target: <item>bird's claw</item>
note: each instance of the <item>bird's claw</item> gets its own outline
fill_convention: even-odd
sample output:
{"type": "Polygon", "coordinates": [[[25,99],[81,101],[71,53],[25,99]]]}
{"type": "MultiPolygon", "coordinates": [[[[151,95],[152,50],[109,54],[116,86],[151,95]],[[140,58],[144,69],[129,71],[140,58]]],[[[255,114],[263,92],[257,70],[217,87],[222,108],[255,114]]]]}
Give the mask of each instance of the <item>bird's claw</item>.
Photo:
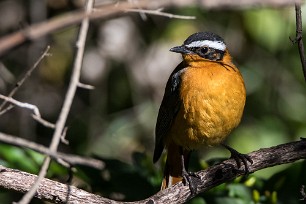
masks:
{"type": "Polygon", "coordinates": [[[248,165],[248,161],[251,164],[253,164],[253,161],[250,156],[249,156],[245,154],[243,154],[232,148],[226,145],[222,145],[230,151],[231,155],[232,156],[229,158],[233,158],[235,161],[237,165],[237,166],[239,170],[241,166],[241,162],[242,162],[245,168],[244,173],[246,175],[248,175],[250,173],[248,165]]]}
{"type": "Polygon", "coordinates": [[[183,171],[183,174],[182,174],[184,185],[189,185],[190,193],[191,191],[191,196],[195,195],[197,192],[198,180],[200,180],[200,176],[193,172],[191,172],[183,171]]]}

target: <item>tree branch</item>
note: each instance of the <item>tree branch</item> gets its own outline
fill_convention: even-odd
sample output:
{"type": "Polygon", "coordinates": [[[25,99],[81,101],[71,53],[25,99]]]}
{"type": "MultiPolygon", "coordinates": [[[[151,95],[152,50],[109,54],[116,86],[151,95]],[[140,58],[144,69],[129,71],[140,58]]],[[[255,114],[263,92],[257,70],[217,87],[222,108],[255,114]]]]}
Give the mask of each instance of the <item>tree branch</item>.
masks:
{"type": "MultiPolygon", "coordinates": [[[[85,47],[86,38],[89,25],[89,20],[88,16],[92,11],[94,0],[87,0],[86,5],[86,17],[82,20],[82,24],[81,24],[79,36],[76,44],[77,50],[75,59],[72,73],[70,82],[65,98],[64,103],[55,126],[55,130],[53,135],[49,149],[52,152],[56,152],[61,139],[62,134],[64,130],[65,125],[71,106],[77,88],[79,83],[81,69],[83,60],[83,56],[85,47]]],[[[24,196],[19,203],[21,204],[25,204],[29,203],[36,193],[36,192],[39,187],[40,183],[46,175],[51,159],[48,155],[44,160],[36,181],[28,192],[24,196]]]]}
{"type": "Polygon", "coordinates": [[[66,162],[70,165],[82,165],[87,166],[98,169],[102,169],[104,167],[104,163],[101,161],[96,159],[74,155],[62,153],[58,152],[59,153],[52,152],[46,147],[42,145],[20,138],[10,135],[2,133],[0,133],[0,141],[12,145],[30,149],[39,153],[41,153],[49,156],[57,162],[62,164],[61,161],[62,160],[66,162]]]}
{"type": "MultiPolygon", "coordinates": [[[[53,203],[97,203],[96,200],[101,200],[101,197],[87,192],[70,185],[54,181],[44,178],[41,182],[34,196],[40,199],[49,201],[53,203]]],[[[4,167],[0,165],[0,186],[10,190],[14,190],[18,192],[24,193],[28,191],[37,179],[36,175],[31,174],[17,170],[4,167]]],[[[107,201],[109,200],[103,197],[103,201],[107,201]]]]}
{"type": "Polygon", "coordinates": [[[127,9],[147,9],[152,10],[160,8],[171,7],[192,6],[196,5],[205,9],[216,10],[227,9],[240,9],[264,7],[282,7],[291,6],[296,3],[300,3],[300,0],[201,0],[169,1],[159,0],[153,1],[141,0],[134,4],[133,4],[128,1],[115,4],[99,6],[93,10],[97,11],[87,15],[83,10],[75,11],[59,16],[54,17],[44,22],[34,24],[24,29],[0,38],[0,56],[4,54],[7,51],[29,40],[34,40],[53,32],[59,29],[79,23],[86,17],[93,19],[110,17],[119,14],[119,13],[124,14],[127,9]]]}
{"type": "Polygon", "coordinates": [[[298,44],[298,48],[301,62],[303,72],[305,81],[306,81],[306,64],[305,51],[302,38],[302,22],[301,7],[300,3],[296,3],[295,5],[296,17],[296,37],[294,41],[293,42],[298,44]]]}
{"type": "MultiPolygon", "coordinates": [[[[31,76],[32,73],[44,58],[49,55],[48,51],[50,50],[50,46],[47,46],[43,53],[42,54],[38,59],[33,65],[25,74],[21,79],[21,80],[18,81],[15,86],[7,96],[9,98],[13,97],[13,96],[23,84],[27,79],[27,78],[31,76]]],[[[1,113],[0,115],[3,114],[2,111],[3,107],[6,105],[7,101],[5,101],[0,105],[0,109],[1,113]]]]}
{"type": "MultiPolygon", "coordinates": [[[[250,173],[266,168],[287,163],[291,163],[298,160],[306,158],[306,140],[296,141],[268,148],[261,149],[248,154],[253,161],[253,164],[249,166],[250,173]]],[[[41,199],[56,203],[108,203],[120,204],[124,202],[115,201],[92,194],[71,186],[47,179],[43,179],[39,187],[35,196],[41,199]]],[[[197,194],[208,190],[223,183],[230,181],[239,176],[244,172],[237,170],[235,161],[233,159],[229,159],[221,163],[213,166],[207,169],[196,173],[200,178],[198,185],[197,194]]],[[[26,193],[38,176],[16,170],[7,168],[0,166],[0,186],[4,188],[13,190],[26,193]]],[[[130,204],[159,203],[167,204],[174,203],[184,203],[188,200],[191,199],[189,187],[184,185],[181,181],[179,183],[148,198],[141,201],[130,202],[130,204]]]]}
{"type": "MultiPolygon", "coordinates": [[[[261,149],[252,153],[248,154],[253,161],[253,165],[249,165],[249,170],[251,174],[259,170],[270,167],[278,165],[287,163],[291,163],[297,160],[306,158],[306,140],[300,140],[302,141],[288,143],[268,148],[261,149]]],[[[221,184],[232,180],[237,177],[242,175],[244,171],[238,171],[235,168],[236,164],[233,159],[229,159],[219,164],[213,166],[203,171],[197,173],[201,179],[198,186],[197,193],[201,193],[221,184]]],[[[163,204],[172,203],[184,203],[191,198],[190,195],[190,191],[188,186],[184,186],[182,182],[178,183],[180,184],[174,186],[173,188],[167,189],[162,194],[158,193],[150,198],[154,201],[158,198],[158,203],[165,203],[163,204]]]]}
{"type": "Polygon", "coordinates": [[[147,14],[162,16],[170,18],[182,19],[187,20],[192,20],[197,18],[194,16],[187,16],[171,14],[171,13],[162,12],[162,9],[153,10],[139,9],[126,9],[127,12],[133,12],[147,14]]]}
{"type": "MultiPolygon", "coordinates": [[[[5,104],[4,102],[9,102],[12,104],[13,104],[22,108],[24,108],[32,110],[33,112],[32,116],[33,118],[34,119],[43,125],[50,128],[54,128],[55,126],[55,125],[49,122],[42,118],[39,110],[38,107],[32,104],[27,103],[18,101],[10,97],[5,96],[1,94],[0,95],[0,99],[3,99],[4,101],[2,104],[5,104]]],[[[14,107],[12,106],[8,106],[9,109],[10,109],[14,107]]],[[[3,110],[8,110],[7,108],[3,110]]],[[[3,111],[1,111],[0,113],[3,113],[3,111]]]]}

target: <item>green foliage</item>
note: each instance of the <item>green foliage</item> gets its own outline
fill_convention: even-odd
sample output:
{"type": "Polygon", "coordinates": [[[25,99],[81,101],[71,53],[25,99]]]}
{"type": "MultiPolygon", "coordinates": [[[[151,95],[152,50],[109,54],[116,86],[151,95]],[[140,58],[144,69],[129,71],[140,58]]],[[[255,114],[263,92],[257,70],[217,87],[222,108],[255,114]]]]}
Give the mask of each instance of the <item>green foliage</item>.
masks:
{"type": "Polygon", "coordinates": [[[270,51],[275,52],[282,50],[286,48],[283,43],[286,40],[288,40],[288,33],[292,32],[295,28],[294,23],[291,18],[288,18],[288,13],[282,12],[276,10],[268,9],[264,9],[260,10],[256,10],[246,11],[243,13],[244,17],[244,24],[249,35],[260,45],[266,49],[270,51]]]}
{"type": "MultiPolygon", "coordinates": [[[[43,162],[44,156],[34,151],[26,149],[23,149],[9,145],[4,144],[0,144],[0,164],[10,168],[14,168],[22,170],[33,174],[37,174],[40,168],[41,163],[43,162]]],[[[50,166],[50,168],[48,174],[49,177],[53,177],[65,174],[67,174],[67,170],[65,168],[58,164],[54,162],[52,162],[50,166]]]]}
{"type": "MultiPolygon", "coordinates": [[[[38,168],[37,163],[34,161],[37,160],[37,157],[35,158],[34,154],[32,151],[32,155],[28,155],[29,151],[24,150],[17,147],[1,144],[0,147],[1,163],[6,166],[9,167],[21,169],[24,169],[29,172],[36,173],[38,168]],[[34,157],[31,156],[33,155],[34,157]]],[[[36,156],[41,157],[41,155],[37,154],[36,155],[36,156]]]]}

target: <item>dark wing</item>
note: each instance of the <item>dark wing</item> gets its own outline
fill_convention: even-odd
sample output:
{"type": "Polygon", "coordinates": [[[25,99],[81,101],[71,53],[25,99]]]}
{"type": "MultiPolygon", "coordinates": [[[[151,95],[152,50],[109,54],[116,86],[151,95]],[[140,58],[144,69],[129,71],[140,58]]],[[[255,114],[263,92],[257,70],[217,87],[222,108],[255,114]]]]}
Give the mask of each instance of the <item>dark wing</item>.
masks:
{"type": "Polygon", "coordinates": [[[171,74],[166,85],[164,96],[160,107],[157,119],[155,130],[155,146],[153,160],[154,163],[159,159],[161,155],[164,148],[164,140],[168,132],[171,127],[172,123],[176,116],[179,110],[181,104],[180,93],[179,89],[181,80],[180,76],[186,66],[184,62],[181,62],[171,74]]]}

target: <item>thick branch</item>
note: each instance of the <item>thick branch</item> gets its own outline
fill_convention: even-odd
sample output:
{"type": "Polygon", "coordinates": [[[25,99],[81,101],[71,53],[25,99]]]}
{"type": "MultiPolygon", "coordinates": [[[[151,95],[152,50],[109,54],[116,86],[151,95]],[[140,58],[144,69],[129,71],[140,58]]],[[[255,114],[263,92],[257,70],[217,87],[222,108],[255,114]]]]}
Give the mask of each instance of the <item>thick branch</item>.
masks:
{"type": "MultiPolygon", "coordinates": [[[[249,165],[249,169],[250,173],[252,173],[262,169],[278,165],[287,163],[291,163],[297,160],[306,158],[306,140],[302,140],[298,142],[293,142],[276,146],[269,148],[265,148],[248,154],[253,161],[253,165],[249,165]]],[[[200,176],[201,180],[198,187],[198,193],[206,191],[222,183],[230,181],[239,176],[241,176],[244,171],[237,171],[235,168],[236,165],[234,159],[230,159],[225,161],[220,164],[212,166],[206,170],[196,173],[200,176]]],[[[165,203],[163,204],[172,203],[183,203],[190,199],[190,191],[188,186],[184,186],[183,183],[179,183],[179,184],[170,189],[167,189],[162,192],[155,195],[148,199],[157,200],[159,201],[156,203],[165,203]]]]}
{"type": "MultiPolygon", "coordinates": [[[[302,140],[297,142],[293,142],[259,150],[248,154],[253,161],[253,164],[249,166],[250,173],[269,167],[287,163],[291,163],[300,159],[306,159],[306,140],[302,140]]],[[[44,179],[41,184],[35,196],[41,199],[56,203],[119,203],[127,203],[123,202],[113,201],[84,191],[72,186],[65,185],[48,179],[44,179]]],[[[222,183],[230,181],[241,175],[242,171],[237,171],[235,168],[236,165],[234,159],[230,159],[197,173],[201,179],[198,186],[198,193],[206,191],[222,183]]],[[[20,192],[26,192],[34,181],[37,176],[16,170],[10,169],[0,166],[0,186],[7,189],[11,189],[20,192]]],[[[189,187],[180,182],[176,185],[163,191],[161,191],[147,199],[140,201],[131,202],[131,204],[154,203],[161,203],[165,204],[170,203],[183,203],[190,199],[190,194],[189,187]]]]}
{"type": "MultiPolygon", "coordinates": [[[[101,197],[87,192],[70,185],[54,181],[44,178],[40,184],[36,192],[35,197],[43,200],[47,200],[53,203],[98,203],[94,201],[101,200],[101,197]]],[[[0,186],[8,189],[17,191],[23,193],[28,192],[31,187],[37,179],[36,175],[31,174],[17,170],[4,167],[0,165],[0,186]]],[[[105,202],[109,199],[103,199],[105,202]]]]}

